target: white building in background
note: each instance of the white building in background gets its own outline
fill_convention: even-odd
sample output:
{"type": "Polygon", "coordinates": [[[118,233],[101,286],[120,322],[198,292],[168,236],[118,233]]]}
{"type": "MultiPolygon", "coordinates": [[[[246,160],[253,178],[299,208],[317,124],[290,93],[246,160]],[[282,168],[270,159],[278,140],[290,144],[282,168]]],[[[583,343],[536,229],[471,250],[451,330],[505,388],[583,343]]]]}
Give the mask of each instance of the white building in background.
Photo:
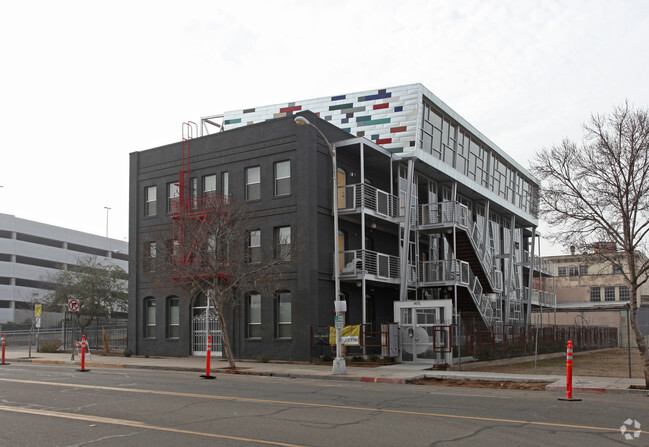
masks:
{"type": "MultiPolygon", "coordinates": [[[[12,215],[0,213],[0,324],[10,322],[21,323],[33,316],[32,300],[36,297],[42,297],[49,292],[48,278],[61,269],[65,269],[69,265],[75,265],[80,257],[88,255],[97,256],[102,263],[111,262],[128,272],[128,242],[60,227],[18,218],[12,215]]],[[[49,318],[61,318],[56,313],[49,318]]],[[[42,325],[47,326],[48,322],[45,318],[42,325]]]]}

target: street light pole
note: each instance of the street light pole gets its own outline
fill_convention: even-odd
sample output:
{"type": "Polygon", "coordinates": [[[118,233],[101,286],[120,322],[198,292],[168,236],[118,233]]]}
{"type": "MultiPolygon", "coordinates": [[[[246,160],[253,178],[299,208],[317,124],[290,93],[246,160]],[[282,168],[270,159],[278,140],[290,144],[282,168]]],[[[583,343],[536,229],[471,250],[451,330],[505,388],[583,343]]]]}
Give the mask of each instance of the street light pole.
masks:
{"type": "Polygon", "coordinates": [[[109,210],[113,209],[109,207],[104,207],[106,210],[106,236],[108,239],[108,226],[109,220],[108,218],[109,214],[109,210]]]}
{"type": "MultiPolygon", "coordinates": [[[[320,135],[324,140],[328,147],[332,161],[333,181],[333,211],[334,245],[334,264],[335,304],[336,320],[339,321],[344,317],[344,306],[340,299],[339,253],[338,230],[338,202],[337,179],[337,167],[336,150],[319,128],[312,124],[305,118],[301,116],[297,116],[294,120],[297,125],[307,125],[313,127],[320,135]]],[[[336,339],[336,355],[332,367],[332,374],[337,375],[342,375],[346,374],[346,365],[345,360],[342,355],[341,329],[337,324],[335,329],[336,339]]]]}

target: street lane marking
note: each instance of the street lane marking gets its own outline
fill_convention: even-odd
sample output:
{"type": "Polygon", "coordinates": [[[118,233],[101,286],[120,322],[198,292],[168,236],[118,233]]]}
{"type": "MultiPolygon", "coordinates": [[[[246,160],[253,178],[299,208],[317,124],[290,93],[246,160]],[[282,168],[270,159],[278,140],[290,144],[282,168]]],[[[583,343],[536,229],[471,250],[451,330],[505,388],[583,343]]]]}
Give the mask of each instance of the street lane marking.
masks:
{"type": "MultiPolygon", "coordinates": [[[[94,385],[88,385],[39,381],[1,378],[0,381],[40,385],[57,386],[61,387],[139,393],[183,397],[190,397],[204,399],[273,404],[290,405],[306,407],[340,409],[344,410],[368,412],[378,412],[394,414],[402,414],[454,419],[532,425],[551,427],[585,429],[597,431],[620,432],[620,427],[611,428],[579,425],[509,419],[456,415],[450,414],[388,409],[365,407],[358,407],[338,405],[262,399],[188,393],[130,388],[113,387],[94,385]]],[[[648,435],[649,431],[639,431],[648,435]]]]}
{"type": "Polygon", "coordinates": [[[132,427],[140,429],[145,429],[206,437],[233,440],[252,443],[265,444],[276,446],[289,447],[308,447],[303,445],[285,443],[276,441],[268,441],[264,440],[217,434],[150,425],[142,422],[79,414],[29,408],[0,405],[0,411],[51,417],[114,425],[132,427]]]}

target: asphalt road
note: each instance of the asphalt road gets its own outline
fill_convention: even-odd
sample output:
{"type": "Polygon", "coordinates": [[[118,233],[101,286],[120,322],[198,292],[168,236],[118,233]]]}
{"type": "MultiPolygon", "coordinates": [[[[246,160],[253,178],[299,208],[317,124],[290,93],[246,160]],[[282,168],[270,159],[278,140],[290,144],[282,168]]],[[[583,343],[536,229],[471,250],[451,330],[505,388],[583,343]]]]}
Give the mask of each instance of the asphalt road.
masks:
{"type": "MultiPolygon", "coordinates": [[[[554,393],[406,385],[378,384],[332,380],[296,379],[248,376],[218,375],[216,380],[205,380],[196,373],[147,370],[95,368],[88,372],[79,372],[68,365],[15,364],[0,366],[0,446],[156,446],[177,445],[258,446],[267,445],[290,446],[563,446],[649,445],[649,398],[638,395],[581,395],[582,402],[561,402],[554,393]],[[628,418],[639,421],[642,431],[637,438],[626,440],[619,429],[628,418]]],[[[628,435],[636,430],[630,425],[628,435]]]]}

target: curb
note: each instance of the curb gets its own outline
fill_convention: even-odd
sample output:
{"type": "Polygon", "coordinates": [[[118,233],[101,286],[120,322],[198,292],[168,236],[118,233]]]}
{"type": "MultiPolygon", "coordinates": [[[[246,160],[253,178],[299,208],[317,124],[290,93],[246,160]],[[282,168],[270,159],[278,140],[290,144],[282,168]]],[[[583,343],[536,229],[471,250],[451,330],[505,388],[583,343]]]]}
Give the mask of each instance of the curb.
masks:
{"type": "MultiPolygon", "coordinates": [[[[430,378],[461,380],[478,380],[526,382],[546,382],[547,380],[536,378],[513,377],[501,378],[478,376],[467,377],[445,374],[417,374],[404,378],[365,376],[318,374],[287,372],[254,371],[238,370],[234,372],[228,369],[218,368],[210,371],[213,373],[246,376],[313,379],[328,380],[359,381],[365,383],[381,383],[405,385],[414,380],[430,378]]],[[[86,366],[98,368],[133,369],[188,372],[200,373],[206,370],[201,367],[193,367],[150,365],[114,363],[86,362],[86,366]]],[[[608,388],[600,386],[573,386],[573,391],[595,394],[640,394],[649,397],[649,391],[640,389],[622,388],[608,388]]],[[[79,361],[30,358],[9,359],[15,362],[77,366],[81,365],[79,361]]],[[[566,385],[561,380],[547,385],[545,389],[546,392],[566,392],[566,385]]]]}

